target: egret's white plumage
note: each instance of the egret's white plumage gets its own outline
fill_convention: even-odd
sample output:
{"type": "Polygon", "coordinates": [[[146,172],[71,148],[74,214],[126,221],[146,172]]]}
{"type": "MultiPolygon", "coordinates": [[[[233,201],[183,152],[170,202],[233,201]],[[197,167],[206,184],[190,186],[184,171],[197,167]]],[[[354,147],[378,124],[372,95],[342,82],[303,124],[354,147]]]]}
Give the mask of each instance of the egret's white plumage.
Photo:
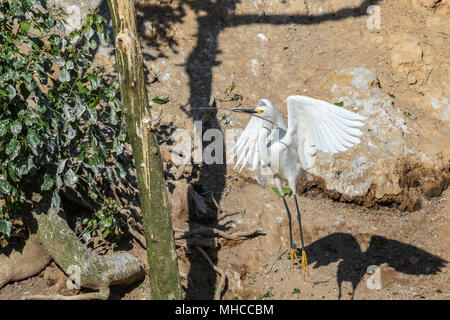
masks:
{"type": "Polygon", "coordinates": [[[240,172],[249,162],[251,171],[260,169],[262,165],[267,165],[272,168],[274,179],[280,178],[289,182],[291,190],[295,190],[295,183],[302,170],[309,170],[315,163],[317,149],[327,153],[343,152],[354,145],[360,143],[359,136],[363,135],[360,129],[364,124],[365,117],[327,102],[304,96],[295,95],[287,98],[288,126],[272,103],[266,99],[259,100],[256,109],[252,112],[252,116],[248,124],[238,139],[232,150],[237,158],[235,168],[240,166],[240,172]],[[285,175],[288,170],[290,174],[294,173],[294,177],[285,175]]]}
{"type": "MultiPolygon", "coordinates": [[[[240,171],[249,163],[252,171],[267,167],[273,176],[276,187],[283,194],[281,181],[287,181],[294,194],[300,228],[301,233],[300,215],[296,195],[296,182],[301,173],[313,167],[315,163],[317,150],[328,153],[344,152],[356,144],[361,143],[359,138],[363,133],[360,129],[364,124],[365,117],[330,103],[304,96],[295,95],[287,98],[288,126],[272,103],[266,99],[259,100],[255,109],[235,109],[235,111],[248,113],[252,116],[247,126],[241,134],[232,150],[233,154],[238,157],[234,168],[240,166],[240,171]]],[[[291,229],[291,215],[284,196],[283,197],[289,219],[289,226],[291,229]]],[[[291,260],[295,255],[292,251],[292,234],[291,237],[291,260]]],[[[303,238],[302,237],[302,247],[304,255],[303,238]]]]}
{"type": "Polygon", "coordinates": [[[266,113],[263,118],[259,114],[255,114],[250,120],[247,126],[238,139],[235,145],[231,150],[237,158],[235,165],[235,168],[241,165],[240,172],[248,162],[251,164],[251,171],[257,170],[261,167],[262,163],[266,159],[264,151],[267,145],[275,135],[278,132],[284,135],[287,129],[285,122],[278,111],[268,99],[261,99],[258,103],[259,106],[266,106],[266,113]]]}

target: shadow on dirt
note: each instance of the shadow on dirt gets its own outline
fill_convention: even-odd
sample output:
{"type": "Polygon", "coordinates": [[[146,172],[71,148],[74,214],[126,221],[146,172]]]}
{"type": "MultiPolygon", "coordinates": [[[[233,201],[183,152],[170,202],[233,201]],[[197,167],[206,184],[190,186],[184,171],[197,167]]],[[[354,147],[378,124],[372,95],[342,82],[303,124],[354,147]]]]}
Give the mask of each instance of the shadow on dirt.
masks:
{"type": "Polygon", "coordinates": [[[318,240],[305,248],[308,255],[308,263],[314,264],[314,269],[339,261],[337,273],[337,282],[339,289],[338,299],[342,297],[341,287],[343,281],[352,283],[352,300],[356,289],[366,273],[375,273],[381,264],[387,263],[389,267],[394,268],[396,271],[411,275],[424,275],[437,274],[446,265],[447,261],[414,246],[375,235],[371,237],[368,249],[363,253],[359,244],[353,235],[344,233],[335,233],[318,240]]]}

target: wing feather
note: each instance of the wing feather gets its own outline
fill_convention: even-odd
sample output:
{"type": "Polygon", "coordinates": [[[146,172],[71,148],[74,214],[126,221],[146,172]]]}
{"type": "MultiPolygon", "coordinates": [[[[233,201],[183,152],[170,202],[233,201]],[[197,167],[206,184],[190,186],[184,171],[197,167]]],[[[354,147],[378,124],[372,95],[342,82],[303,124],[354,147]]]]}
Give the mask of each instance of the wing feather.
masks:
{"type": "Polygon", "coordinates": [[[243,170],[247,163],[251,160],[251,170],[259,169],[261,163],[259,145],[259,140],[261,135],[265,135],[267,136],[269,132],[263,127],[270,128],[271,124],[265,121],[260,118],[252,116],[249,122],[234,146],[231,150],[233,153],[233,157],[237,157],[237,160],[234,166],[235,170],[240,165],[239,172],[243,170]]]}
{"type": "Polygon", "coordinates": [[[347,132],[348,127],[344,127],[338,123],[330,121],[327,121],[330,127],[334,132],[335,136],[338,138],[339,142],[348,148],[352,147],[355,143],[356,144],[360,143],[360,140],[356,137],[358,134],[358,132],[352,132],[356,135],[352,137],[351,133],[347,132]]]}
{"type": "Polygon", "coordinates": [[[291,96],[287,98],[288,118],[288,126],[287,135],[290,136],[292,143],[296,144],[299,156],[302,162],[302,166],[306,169],[310,168],[315,159],[310,159],[316,155],[311,152],[315,147],[323,152],[330,153],[344,152],[356,144],[361,143],[359,138],[363,133],[360,129],[364,124],[365,117],[345,109],[323,101],[303,96],[291,96]],[[303,160],[309,158],[309,161],[303,160]]]}
{"type": "Polygon", "coordinates": [[[353,137],[346,132],[338,127],[334,122],[329,120],[325,118],[324,120],[326,123],[333,136],[338,142],[341,145],[346,149],[344,150],[339,150],[341,151],[345,151],[349,148],[353,146],[353,144],[345,140],[345,137],[353,137]]]}

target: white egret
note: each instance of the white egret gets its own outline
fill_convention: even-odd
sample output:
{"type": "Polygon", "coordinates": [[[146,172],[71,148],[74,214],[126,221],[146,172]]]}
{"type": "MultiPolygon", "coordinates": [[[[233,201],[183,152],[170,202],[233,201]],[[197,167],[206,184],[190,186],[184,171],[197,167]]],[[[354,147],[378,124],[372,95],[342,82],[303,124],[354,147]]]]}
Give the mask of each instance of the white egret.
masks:
{"type": "Polygon", "coordinates": [[[257,170],[261,173],[264,168],[273,177],[274,183],[282,197],[288,215],[290,236],[290,257],[293,270],[294,260],[300,265],[294,247],[292,238],[291,214],[282,189],[282,181],[286,181],[294,195],[301,240],[302,254],[301,268],[305,274],[307,270],[307,259],[304,247],[301,219],[296,193],[296,182],[303,170],[308,171],[315,163],[317,150],[328,153],[342,152],[359,143],[362,132],[359,128],[363,126],[366,118],[344,108],[319,100],[304,96],[295,95],[287,98],[288,127],[278,111],[268,99],[259,100],[255,109],[233,109],[233,111],[250,114],[252,117],[231,151],[238,157],[235,167],[241,165],[240,172],[248,162],[252,171],[257,170]]]}

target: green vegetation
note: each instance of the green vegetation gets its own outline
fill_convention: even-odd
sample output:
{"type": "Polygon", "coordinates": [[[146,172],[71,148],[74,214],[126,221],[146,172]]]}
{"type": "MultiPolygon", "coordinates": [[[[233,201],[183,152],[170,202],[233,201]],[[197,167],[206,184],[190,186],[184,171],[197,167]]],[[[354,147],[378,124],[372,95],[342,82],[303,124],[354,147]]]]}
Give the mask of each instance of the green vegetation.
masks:
{"type": "MultiPolygon", "coordinates": [[[[283,188],[283,195],[286,196],[290,196],[292,194],[292,190],[289,188],[283,188]]],[[[272,188],[275,193],[276,193],[279,198],[281,198],[282,197],[278,189],[279,188],[273,187],[272,188]]]]}
{"type": "MultiPolygon", "coordinates": [[[[0,209],[0,234],[10,236],[13,228],[12,219],[24,219],[22,207],[26,203],[31,205],[48,203],[50,207],[61,208],[61,195],[70,190],[81,198],[92,200],[100,209],[105,203],[104,190],[105,186],[124,178],[126,173],[120,160],[124,149],[126,134],[121,123],[121,107],[116,97],[117,85],[102,76],[102,69],[92,67],[92,55],[98,44],[95,37],[103,41],[108,41],[105,31],[106,20],[93,12],[88,14],[80,29],[66,35],[62,13],[46,9],[46,1],[28,0],[12,1],[0,0],[0,197],[3,203],[0,209]]],[[[115,221],[109,217],[102,224],[101,232],[107,237],[115,221]]]]}

